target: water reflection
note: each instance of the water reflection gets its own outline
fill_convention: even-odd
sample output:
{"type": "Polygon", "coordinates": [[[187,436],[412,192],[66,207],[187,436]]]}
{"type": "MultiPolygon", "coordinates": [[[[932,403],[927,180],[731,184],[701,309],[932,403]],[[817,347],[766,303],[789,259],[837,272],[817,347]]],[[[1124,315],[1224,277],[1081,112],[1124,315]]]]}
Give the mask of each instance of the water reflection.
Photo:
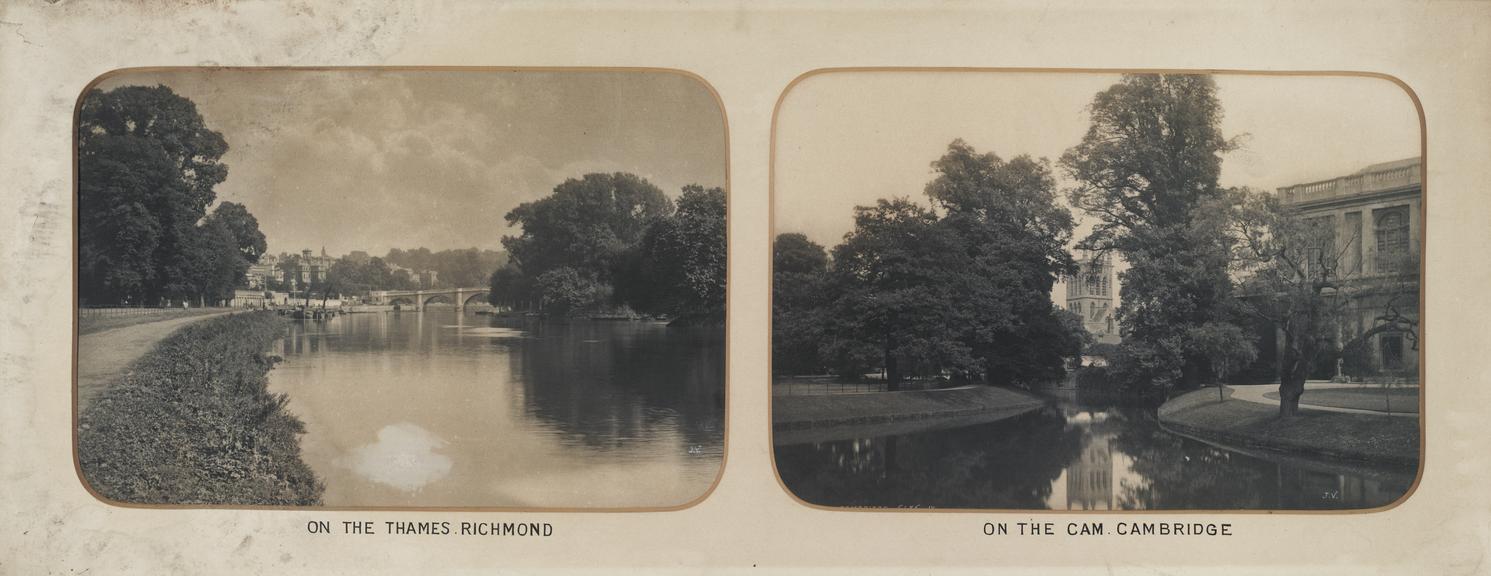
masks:
{"type": "Polygon", "coordinates": [[[286,360],[270,373],[272,390],[289,394],[290,408],[308,424],[302,443],[305,460],[325,480],[327,505],[642,507],[679,505],[703,494],[718,473],[723,447],[723,329],[676,329],[645,323],[550,323],[459,314],[450,309],[425,312],[345,315],[324,323],[297,322],[276,348],[286,360]]]}
{"type": "Polygon", "coordinates": [[[1105,510],[1120,509],[1293,509],[1370,508],[1390,503],[1406,493],[1414,478],[1411,470],[1373,470],[1302,461],[1277,461],[1235,452],[1164,432],[1145,411],[1115,407],[1089,408],[1069,402],[1054,402],[1043,409],[1001,422],[903,435],[776,447],[777,467],[785,484],[799,497],[811,503],[836,506],[1105,510]]]}

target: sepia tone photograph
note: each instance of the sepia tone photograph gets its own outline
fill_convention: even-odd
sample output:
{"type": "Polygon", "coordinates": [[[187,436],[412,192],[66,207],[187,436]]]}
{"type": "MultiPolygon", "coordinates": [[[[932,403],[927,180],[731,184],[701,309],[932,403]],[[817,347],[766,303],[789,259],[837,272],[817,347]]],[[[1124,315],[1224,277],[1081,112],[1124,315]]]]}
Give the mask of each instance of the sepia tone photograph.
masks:
{"type": "Polygon", "coordinates": [[[1405,86],[1378,76],[870,69],[821,71],[800,77],[778,103],[773,144],[773,204],[771,418],[774,465],[784,487],[803,503],[821,507],[1058,510],[1372,510],[1395,506],[1416,486],[1422,445],[1421,316],[1424,198],[1423,134],[1416,101],[1405,86]]]}
{"type": "Polygon", "coordinates": [[[718,97],[703,81],[682,72],[636,69],[270,69],[172,68],[120,70],[97,79],[79,98],[76,122],[76,459],[85,486],[105,501],[135,505],[319,506],[345,508],[657,509],[684,507],[708,494],[721,472],[725,442],[726,125],[718,97]]]}

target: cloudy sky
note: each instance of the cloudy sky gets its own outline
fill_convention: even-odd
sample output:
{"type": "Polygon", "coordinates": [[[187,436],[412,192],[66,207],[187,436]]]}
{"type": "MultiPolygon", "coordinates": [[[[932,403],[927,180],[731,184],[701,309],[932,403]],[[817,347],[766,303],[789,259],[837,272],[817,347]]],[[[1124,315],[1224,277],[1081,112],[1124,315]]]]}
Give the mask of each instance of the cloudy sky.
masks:
{"type": "MultiPolygon", "coordinates": [[[[852,207],[873,204],[878,197],[907,196],[925,205],[924,185],[933,177],[929,164],[941,155],[952,140],[961,137],[981,152],[992,151],[1006,159],[1022,154],[1049,158],[1054,164],[1064,151],[1079,142],[1089,125],[1086,108],[1096,94],[1119,80],[1119,75],[1068,73],[848,72],[816,75],[798,84],[783,101],[778,119],[774,217],[777,232],[802,232],[826,247],[835,246],[852,227],[852,207]]],[[[1242,148],[1225,156],[1221,184],[1268,189],[1348,174],[1371,164],[1419,155],[1420,131],[1416,110],[1406,92],[1391,82],[1375,78],[1251,76],[1221,75],[1216,78],[1224,111],[1223,132],[1228,137],[1245,135],[1242,148]]],[[[1056,167],[1059,186],[1071,185],[1056,167]]]]}
{"type": "Polygon", "coordinates": [[[231,149],[224,157],[230,176],[217,188],[218,199],[243,203],[258,219],[273,253],[325,248],[333,255],[361,249],[379,255],[393,248],[500,248],[500,236],[513,232],[502,217],[517,204],[546,196],[561,181],[590,172],[630,172],[641,175],[675,198],[683,185],[725,186],[725,125],[715,98],[703,84],[683,75],[661,72],[409,71],[188,71],[115,74],[98,86],[105,90],[122,85],[165,85],[194,101],[209,127],[222,132],[231,149]]]}

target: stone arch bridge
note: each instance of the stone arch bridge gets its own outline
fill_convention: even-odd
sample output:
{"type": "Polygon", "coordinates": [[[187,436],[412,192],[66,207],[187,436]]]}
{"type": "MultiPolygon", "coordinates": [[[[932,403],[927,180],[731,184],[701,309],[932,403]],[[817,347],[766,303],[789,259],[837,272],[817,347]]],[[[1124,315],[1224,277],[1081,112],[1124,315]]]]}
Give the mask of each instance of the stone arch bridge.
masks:
{"type": "Polygon", "coordinates": [[[369,296],[369,302],[373,304],[386,305],[398,304],[413,307],[421,312],[428,304],[442,300],[452,303],[458,311],[472,304],[485,305],[489,290],[483,286],[474,288],[447,288],[420,290],[406,290],[372,291],[369,296]]]}

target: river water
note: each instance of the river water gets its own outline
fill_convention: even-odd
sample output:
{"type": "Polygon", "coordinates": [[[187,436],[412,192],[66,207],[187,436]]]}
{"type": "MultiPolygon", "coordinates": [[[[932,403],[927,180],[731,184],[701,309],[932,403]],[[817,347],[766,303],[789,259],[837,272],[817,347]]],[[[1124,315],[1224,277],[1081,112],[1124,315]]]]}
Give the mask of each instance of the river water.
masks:
{"type": "Polygon", "coordinates": [[[1362,509],[1387,505],[1403,496],[1414,482],[1414,470],[1380,470],[1235,452],[1163,431],[1145,410],[1121,407],[1086,406],[1062,399],[1033,412],[1000,422],[907,434],[775,447],[776,466],[786,487],[807,502],[831,506],[864,507],[1100,510],[1117,509],[1362,509]]]}
{"type": "Polygon", "coordinates": [[[486,316],[433,307],[423,312],[352,314],[322,322],[296,321],[273,351],[285,359],[270,372],[270,391],[288,394],[290,410],[306,423],[301,456],[325,482],[325,506],[531,507],[587,508],[662,507],[685,504],[705,494],[721,469],[724,432],[724,332],[722,328],[672,328],[653,322],[555,322],[486,316]]]}

